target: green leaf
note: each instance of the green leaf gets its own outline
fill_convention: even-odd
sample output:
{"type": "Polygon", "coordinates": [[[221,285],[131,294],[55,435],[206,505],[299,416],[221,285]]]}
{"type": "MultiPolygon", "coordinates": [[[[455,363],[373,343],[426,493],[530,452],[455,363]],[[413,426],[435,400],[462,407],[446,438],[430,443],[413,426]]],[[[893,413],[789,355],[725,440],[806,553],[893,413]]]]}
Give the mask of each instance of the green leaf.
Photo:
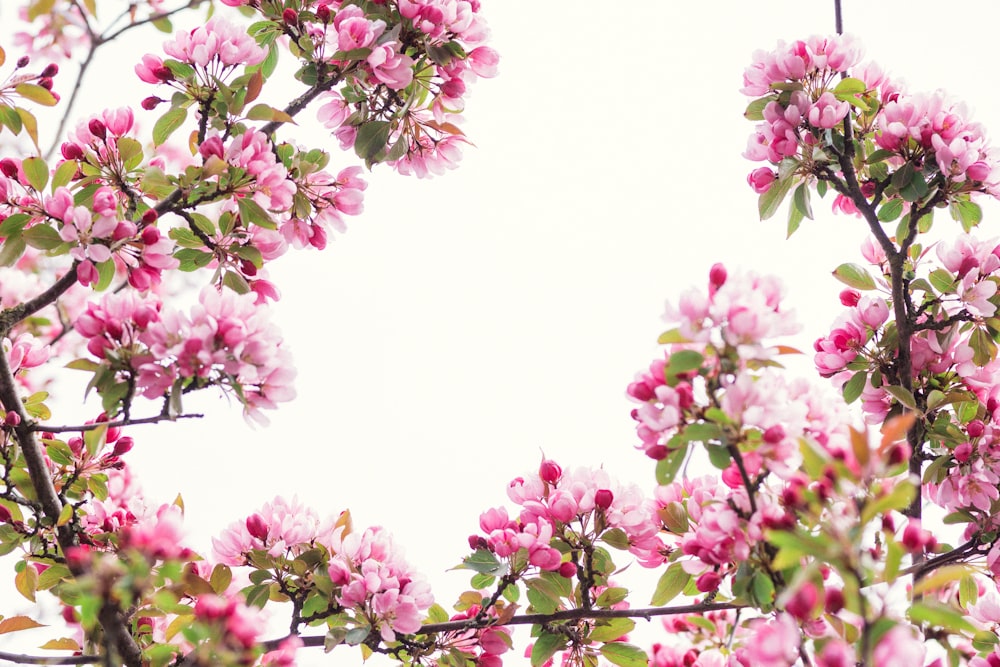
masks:
{"type": "Polygon", "coordinates": [[[30,83],[22,83],[15,86],[15,92],[25,99],[32,101],[43,106],[54,106],[58,101],[51,91],[39,85],[30,83]]]}
{"type": "Polygon", "coordinates": [[[63,244],[63,241],[55,229],[46,224],[40,224],[27,229],[23,233],[23,238],[27,244],[35,248],[45,250],[51,250],[63,244]]]}
{"type": "Polygon", "coordinates": [[[608,643],[601,647],[600,652],[608,661],[620,667],[647,667],[649,662],[648,655],[640,648],[631,644],[620,642],[608,643]]]}
{"type": "Polygon", "coordinates": [[[116,268],[112,258],[106,261],[96,264],[95,267],[98,273],[98,281],[91,287],[96,291],[100,292],[106,290],[111,284],[115,276],[116,268]]]}
{"type": "Polygon", "coordinates": [[[22,161],[22,167],[30,185],[37,191],[42,191],[47,183],[49,178],[49,171],[48,167],[43,159],[38,157],[30,157],[22,161]]]}
{"type": "Polygon", "coordinates": [[[936,628],[944,629],[949,632],[974,634],[978,630],[958,611],[940,604],[927,601],[915,602],[908,611],[908,616],[911,621],[918,623],[926,623],[936,628]]]}
{"type": "Polygon", "coordinates": [[[789,239],[797,231],[805,217],[804,213],[795,205],[789,207],[786,229],[786,239],[789,239]]]}
{"type": "Polygon", "coordinates": [[[791,176],[774,181],[768,191],[761,194],[758,201],[758,208],[761,221],[771,218],[775,214],[795,182],[795,179],[791,176]]]}
{"type": "Polygon", "coordinates": [[[705,358],[702,354],[694,350],[681,350],[672,354],[669,358],[665,372],[667,376],[673,376],[700,368],[704,362],[705,358]]]}
{"type": "MultiPolygon", "coordinates": [[[[276,229],[277,225],[267,212],[251,198],[243,197],[238,200],[238,208],[242,221],[247,224],[253,224],[266,229],[276,229]]],[[[210,231],[206,231],[206,235],[214,233],[214,229],[210,231]]]]}
{"type": "Polygon", "coordinates": [[[863,506],[860,516],[861,526],[865,525],[876,517],[880,516],[891,510],[901,511],[908,507],[916,496],[917,490],[913,483],[907,480],[898,482],[890,493],[874,499],[863,506]]]}
{"type": "Polygon", "coordinates": [[[498,576],[501,576],[506,573],[507,565],[499,561],[493,553],[485,549],[478,549],[472,554],[464,559],[459,569],[470,569],[476,572],[498,576]]]}
{"type": "Polygon", "coordinates": [[[295,124],[294,118],[285,112],[265,104],[255,104],[248,112],[246,116],[248,120],[265,121],[274,121],[282,123],[290,123],[295,124]]]}
{"type": "Polygon", "coordinates": [[[587,638],[593,642],[611,642],[627,634],[633,630],[635,626],[635,622],[631,619],[625,618],[614,618],[599,621],[587,638]]]}
{"type": "Polygon", "coordinates": [[[983,215],[981,207],[977,203],[970,201],[956,201],[950,205],[949,210],[953,218],[961,224],[964,231],[967,233],[981,222],[983,215]]]}
{"type": "Polygon", "coordinates": [[[0,246],[0,267],[6,267],[11,266],[17,262],[23,254],[26,249],[26,244],[22,235],[19,233],[14,236],[7,237],[0,246]]]}
{"type": "Polygon", "coordinates": [[[771,102],[776,100],[776,96],[770,95],[752,101],[745,109],[744,116],[747,120],[754,121],[764,121],[763,111],[766,106],[771,102]]]}
{"type": "Polygon", "coordinates": [[[706,444],[706,451],[713,466],[721,470],[725,470],[729,465],[732,459],[731,455],[727,448],[719,445],[710,445],[706,444]]]}
{"type": "Polygon", "coordinates": [[[689,447],[689,443],[684,443],[681,447],[671,450],[666,457],[657,462],[655,472],[657,483],[663,485],[669,484],[675,479],[677,474],[680,470],[687,455],[689,447]]]}
{"type": "Polygon", "coordinates": [[[684,570],[680,563],[673,563],[663,572],[658,581],[651,600],[650,605],[658,607],[663,606],[672,600],[683,591],[687,584],[691,580],[691,575],[684,570]]]}
{"type": "Polygon", "coordinates": [[[984,327],[977,327],[970,337],[969,343],[974,353],[973,360],[975,366],[984,367],[997,357],[997,345],[993,339],[984,327]]]}
{"type": "Polygon", "coordinates": [[[840,80],[836,87],[831,91],[836,95],[854,95],[866,92],[867,87],[865,83],[858,79],[849,77],[840,80]]]}
{"type": "Polygon", "coordinates": [[[541,634],[535,641],[531,651],[530,661],[531,667],[540,667],[547,661],[557,652],[566,646],[567,639],[563,635],[549,633],[543,630],[541,634]]]}
{"type": "Polygon", "coordinates": [[[184,107],[174,107],[168,111],[155,122],[153,129],[153,141],[155,146],[159,146],[166,142],[170,135],[181,126],[186,121],[187,111],[184,107]]]}
{"type": "Polygon", "coordinates": [[[852,263],[844,263],[837,267],[833,273],[834,277],[850,287],[861,290],[870,290],[874,289],[876,285],[873,278],[863,266],[852,263]]]}
{"type": "Polygon", "coordinates": [[[604,608],[609,608],[627,599],[628,593],[627,589],[619,587],[610,587],[603,590],[594,603],[597,607],[604,608]]]}
{"type": "Polygon", "coordinates": [[[53,192],[60,187],[66,186],[71,180],[76,173],[78,166],[76,162],[67,160],[61,163],[54,173],[52,178],[51,187],[53,192]]]}
{"type": "Polygon", "coordinates": [[[356,154],[367,162],[374,162],[381,151],[386,147],[391,131],[391,124],[387,121],[370,121],[361,125],[358,129],[354,146],[356,154]]]}
{"type": "Polygon", "coordinates": [[[901,386],[883,385],[882,389],[883,389],[894,397],[902,405],[912,410],[916,410],[916,403],[913,394],[908,390],[901,386]]]}
{"type": "Polygon", "coordinates": [[[795,190],[793,194],[793,206],[803,214],[808,219],[813,219],[813,214],[810,201],[810,189],[804,181],[795,190]]]}
{"type": "Polygon", "coordinates": [[[628,536],[625,531],[619,528],[614,528],[604,532],[601,536],[601,540],[613,547],[620,550],[624,550],[629,548],[630,544],[628,536]]]}
{"type": "Polygon", "coordinates": [[[878,219],[882,222],[890,222],[899,218],[903,211],[904,203],[902,199],[891,199],[883,204],[879,209],[877,213],[878,219]]]}
{"type": "Polygon", "coordinates": [[[935,289],[942,293],[949,293],[953,292],[956,286],[956,280],[948,270],[943,268],[937,268],[928,275],[928,280],[935,289]]]}
{"type": "Polygon", "coordinates": [[[842,391],[845,402],[849,404],[858,399],[862,393],[866,384],[867,375],[867,371],[857,371],[844,385],[842,391]]]}

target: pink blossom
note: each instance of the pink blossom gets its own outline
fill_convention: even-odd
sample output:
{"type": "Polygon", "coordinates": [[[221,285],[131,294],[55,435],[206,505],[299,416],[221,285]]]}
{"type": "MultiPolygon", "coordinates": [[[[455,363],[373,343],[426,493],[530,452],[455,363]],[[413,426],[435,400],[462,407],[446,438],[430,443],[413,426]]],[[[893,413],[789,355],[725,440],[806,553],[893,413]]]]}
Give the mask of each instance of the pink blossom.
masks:
{"type": "Polygon", "coordinates": [[[907,626],[897,625],[891,629],[880,639],[873,652],[873,661],[881,667],[911,667],[923,665],[926,653],[926,648],[923,640],[915,635],[913,629],[907,626]]]}
{"type": "Polygon", "coordinates": [[[218,16],[214,16],[203,26],[194,29],[189,32],[181,31],[176,32],[173,40],[164,44],[164,52],[178,60],[202,67],[209,71],[220,74],[231,68],[238,66],[252,66],[262,62],[266,54],[247,33],[245,29],[218,16]]]}
{"type": "Polygon", "coordinates": [[[846,101],[840,101],[830,92],[824,92],[812,105],[808,114],[809,123],[813,126],[828,129],[839,125],[847,115],[850,109],[850,104],[846,101]]]}
{"type": "MultiPolygon", "coordinates": [[[[779,613],[771,620],[757,619],[751,622],[749,639],[744,642],[744,647],[751,664],[755,667],[790,667],[798,660],[798,650],[801,640],[798,625],[790,614],[779,613]]],[[[919,663],[911,662],[906,664],[911,666],[919,663]]],[[[887,663],[876,662],[881,666],[887,663]]]]}
{"type": "Polygon", "coordinates": [[[375,78],[395,90],[400,90],[409,86],[412,80],[414,61],[409,56],[396,52],[397,46],[394,42],[375,46],[366,60],[375,78]]]}
{"type": "Polygon", "coordinates": [[[759,194],[766,193],[777,178],[777,173],[772,169],[765,167],[761,167],[751,172],[748,176],[748,182],[755,192],[759,194]]]}

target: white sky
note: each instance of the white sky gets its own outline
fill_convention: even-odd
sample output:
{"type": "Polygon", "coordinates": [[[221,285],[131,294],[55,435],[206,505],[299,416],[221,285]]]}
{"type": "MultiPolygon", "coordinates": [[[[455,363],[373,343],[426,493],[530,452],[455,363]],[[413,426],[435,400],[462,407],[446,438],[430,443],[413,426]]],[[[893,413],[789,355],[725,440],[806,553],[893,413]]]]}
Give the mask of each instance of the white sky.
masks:
{"type": "MultiPolygon", "coordinates": [[[[180,492],[185,500],[191,537],[207,554],[209,536],[278,495],[298,495],[324,514],[351,508],[357,526],[380,524],[391,529],[413,563],[428,576],[445,608],[469,581],[465,573],[444,573],[467,553],[466,535],[477,531],[480,511],[505,503],[507,481],[538,466],[541,450],[564,466],[603,465],[614,476],[652,488],[654,466],[637,450],[624,386],[655,357],[663,303],[691,284],[703,285],[712,262],[777,273],[789,283],[789,301],[807,325],[797,344],[806,351],[837,314],[839,285],[828,275],[838,263],[857,260],[856,248],[864,234],[860,220],[829,214],[829,201],[813,201],[820,219],[784,241],[784,211],[768,223],[757,221],[756,198],[744,180],[754,165],[741,157],[752,125],[743,120],[742,73],[754,50],[833,29],[832,1],[692,2],[571,3],[482,0],[501,58],[499,78],[478,82],[468,100],[465,130],[474,143],[457,171],[423,182],[377,168],[366,195],[366,212],[322,253],[290,253],[271,269],[284,295],[277,313],[299,370],[297,400],[273,413],[270,429],[249,430],[237,410],[212,397],[201,403],[212,412],[203,422],[131,429],[138,445],[128,457],[151,497],[167,502],[180,492]]],[[[976,119],[1000,133],[1000,102],[993,72],[998,11],[986,2],[879,2],[845,0],[845,26],[867,46],[867,54],[917,90],[942,87],[970,102],[976,119]]],[[[139,49],[93,76],[84,115],[98,111],[111,95],[136,103],[151,92],[124,65],[162,41],[154,34],[139,49]]],[[[325,658],[317,650],[309,664],[358,664],[356,652],[325,658]]],[[[996,207],[988,207],[983,236],[994,235],[996,207]]],[[[644,607],[651,591],[640,591],[633,604],[644,607]]],[[[937,226],[953,225],[945,212],[937,226]]]]}

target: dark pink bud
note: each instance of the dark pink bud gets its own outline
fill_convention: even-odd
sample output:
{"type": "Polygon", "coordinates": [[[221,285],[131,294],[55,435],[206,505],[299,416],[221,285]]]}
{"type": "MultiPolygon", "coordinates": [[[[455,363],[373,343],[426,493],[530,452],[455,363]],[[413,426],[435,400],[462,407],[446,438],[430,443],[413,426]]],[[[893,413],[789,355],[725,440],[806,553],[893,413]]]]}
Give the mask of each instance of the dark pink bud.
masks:
{"type": "Polygon", "coordinates": [[[5,158],[0,161],[0,171],[9,178],[16,178],[18,174],[18,165],[11,158],[5,158]]]}
{"type": "Polygon", "coordinates": [[[721,582],[721,577],[716,571],[709,571],[699,576],[696,582],[696,588],[703,593],[709,593],[717,590],[721,582]]]}
{"type": "Polygon", "coordinates": [[[262,517],[258,514],[252,514],[246,520],[246,526],[250,535],[262,541],[266,540],[268,533],[268,526],[262,517]]]}
{"type": "Polygon", "coordinates": [[[148,209],[142,214],[141,221],[144,225],[149,225],[155,222],[158,218],[158,212],[154,209],[148,209]]]}
{"type": "Polygon", "coordinates": [[[727,279],[727,272],[723,264],[717,263],[711,267],[709,274],[709,284],[711,288],[717,289],[723,285],[724,285],[727,279]]]}
{"type": "Polygon", "coordinates": [[[834,588],[828,588],[825,592],[825,601],[824,608],[827,613],[832,614],[838,613],[844,606],[845,601],[842,589],[834,588]]]}
{"type": "Polygon", "coordinates": [[[6,506],[0,505],[0,523],[10,523],[12,520],[12,516],[10,510],[6,506]]]}
{"type": "Polygon", "coordinates": [[[74,607],[66,605],[62,609],[61,613],[63,620],[67,623],[79,623],[79,617],[74,607]]]}
{"type": "Polygon", "coordinates": [[[604,510],[608,509],[612,505],[614,498],[612,491],[605,489],[601,489],[595,492],[594,500],[596,507],[604,510]]]}
{"type": "Polygon", "coordinates": [[[907,524],[903,531],[901,541],[904,547],[912,553],[922,552],[927,540],[925,532],[922,528],[919,520],[911,519],[907,524]]]}
{"type": "Polygon", "coordinates": [[[161,103],[166,101],[156,96],[148,96],[142,100],[140,104],[143,109],[148,110],[152,110],[161,103]]]}
{"type": "Polygon", "coordinates": [[[44,77],[38,80],[38,85],[43,88],[50,91],[52,90],[54,84],[52,78],[44,77]]]}
{"type": "Polygon", "coordinates": [[[84,154],[82,149],[77,144],[70,142],[64,142],[61,147],[61,153],[66,160],[78,160],[82,158],[84,154]]]}
{"type": "Polygon", "coordinates": [[[800,621],[805,621],[814,617],[814,611],[818,598],[818,593],[815,585],[810,581],[806,581],[795,593],[788,601],[785,608],[787,612],[800,621]]]}
{"type": "Polygon", "coordinates": [[[327,5],[324,4],[317,7],[315,11],[318,18],[324,23],[329,22],[331,15],[331,11],[327,5]]]}
{"type": "Polygon", "coordinates": [[[40,76],[44,78],[50,78],[55,76],[59,71],[58,65],[54,63],[50,63],[41,72],[40,76]]]}
{"type": "Polygon", "coordinates": [[[895,520],[891,514],[885,514],[882,518],[882,529],[890,533],[894,533],[896,528],[895,525],[895,520]]]}
{"type": "Polygon", "coordinates": [[[12,427],[18,426],[21,422],[21,417],[17,412],[13,411],[8,411],[5,416],[4,421],[5,426],[12,427]]]}
{"type": "Polygon", "coordinates": [[[477,535],[470,535],[468,538],[468,543],[470,548],[474,550],[484,549],[488,549],[488,544],[485,538],[481,536],[477,535]]]}
{"type": "Polygon", "coordinates": [[[224,153],[224,148],[221,140],[218,136],[214,136],[207,139],[199,145],[199,152],[203,158],[208,158],[214,156],[221,158],[224,153]]]}
{"type": "Polygon", "coordinates": [[[661,460],[667,457],[669,451],[665,445],[653,445],[645,449],[645,452],[648,457],[655,460],[661,460]]]}
{"type": "Polygon", "coordinates": [[[971,438],[977,438],[983,435],[985,428],[983,421],[977,419],[970,422],[966,427],[966,431],[971,438]]]}
{"type": "Polygon", "coordinates": [[[846,289],[841,291],[839,296],[841,304],[847,307],[853,307],[857,305],[862,295],[856,290],[850,289],[846,289]]]}
{"type": "Polygon", "coordinates": [[[539,468],[539,475],[543,481],[552,484],[557,483],[561,477],[562,473],[561,467],[553,461],[544,459],[539,468]]]}
{"type": "Polygon", "coordinates": [[[640,401],[648,401],[656,396],[652,388],[645,382],[640,380],[629,385],[627,389],[627,394],[640,401]]]}
{"type": "Polygon", "coordinates": [[[282,19],[285,24],[290,26],[294,26],[298,24],[298,14],[294,9],[288,8],[283,11],[282,15],[282,19]]]}
{"type": "Polygon", "coordinates": [[[163,82],[171,82],[174,78],[173,72],[166,66],[159,66],[152,70],[152,74],[159,80],[163,82]]]}
{"type": "Polygon", "coordinates": [[[700,654],[697,650],[692,648],[685,653],[683,657],[683,667],[693,667],[699,659],[700,654]]]}
{"type": "Polygon", "coordinates": [[[244,259],[240,261],[240,267],[242,272],[244,276],[251,277],[255,276],[257,274],[258,270],[252,261],[244,259]]]}
{"type": "Polygon", "coordinates": [[[112,456],[117,457],[124,455],[132,449],[134,445],[134,441],[132,437],[128,436],[123,436],[116,441],[115,446],[112,452],[112,456]]]}
{"type": "Polygon", "coordinates": [[[897,443],[890,448],[888,452],[887,460],[890,467],[898,465],[908,460],[910,456],[910,446],[906,443],[897,443]]]}
{"type": "Polygon", "coordinates": [[[121,221],[116,225],[112,236],[113,240],[117,241],[135,236],[137,229],[135,224],[130,221],[121,221]]]}
{"type": "Polygon", "coordinates": [[[30,57],[26,55],[19,58],[16,63],[16,68],[22,68],[27,66],[30,62],[30,57]]]}
{"type": "Polygon", "coordinates": [[[106,136],[106,127],[101,120],[94,118],[89,121],[88,126],[90,133],[99,139],[103,140],[106,136]]]}
{"type": "Polygon", "coordinates": [[[577,567],[575,563],[568,561],[561,564],[558,571],[561,576],[568,579],[574,577],[577,572],[577,567]]]}
{"type": "MultiPolygon", "coordinates": [[[[142,242],[147,245],[152,245],[156,243],[160,240],[160,234],[157,227],[148,226],[142,230],[141,237],[142,242]]],[[[145,219],[145,215],[142,217],[145,219]]]]}
{"type": "Polygon", "coordinates": [[[963,463],[967,462],[972,452],[972,445],[968,441],[955,447],[954,452],[954,457],[959,463],[963,463]]]}
{"type": "Polygon", "coordinates": [[[785,435],[784,429],[779,425],[775,425],[770,427],[764,432],[762,437],[764,442],[772,445],[779,444],[784,439],[785,435]]]}

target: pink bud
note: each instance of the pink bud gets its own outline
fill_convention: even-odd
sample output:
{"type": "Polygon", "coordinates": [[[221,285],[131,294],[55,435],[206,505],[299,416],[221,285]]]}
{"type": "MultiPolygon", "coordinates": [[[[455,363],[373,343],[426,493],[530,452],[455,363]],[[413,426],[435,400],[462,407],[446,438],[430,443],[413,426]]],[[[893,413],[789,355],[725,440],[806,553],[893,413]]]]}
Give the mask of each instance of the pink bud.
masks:
{"type": "Polygon", "coordinates": [[[963,463],[967,462],[972,452],[972,445],[968,441],[955,447],[954,452],[954,457],[959,463],[963,463]]]}
{"type": "MultiPolygon", "coordinates": [[[[142,214],[141,221],[144,225],[150,225],[155,222],[158,218],[158,212],[154,209],[148,209],[142,214]]],[[[159,239],[157,231],[157,241],[159,239]]]]}
{"type": "Polygon", "coordinates": [[[717,590],[721,582],[721,577],[716,571],[707,571],[696,579],[696,588],[703,593],[708,593],[717,590]]]}
{"type": "Polygon", "coordinates": [[[18,173],[18,166],[11,158],[5,158],[0,161],[0,171],[9,178],[16,178],[18,173]]]}
{"type": "Polygon", "coordinates": [[[727,272],[723,264],[717,263],[711,267],[709,274],[709,283],[710,287],[717,289],[723,285],[724,285],[727,279],[727,272]]]}
{"type": "Polygon", "coordinates": [[[601,489],[597,491],[596,490],[594,498],[595,506],[603,510],[607,509],[612,505],[614,498],[612,491],[605,489],[601,489]]]}
{"type": "Polygon", "coordinates": [[[539,475],[543,481],[552,484],[557,483],[561,477],[562,473],[561,467],[553,461],[544,459],[539,468],[539,475]]]}
{"type": "Polygon", "coordinates": [[[9,427],[14,427],[18,426],[21,422],[21,417],[17,412],[13,411],[7,411],[4,421],[4,424],[9,427]]]}
{"type": "Polygon", "coordinates": [[[16,68],[22,68],[27,66],[30,62],[30,57],[26,55],[19,58],[16,63],[16,68]]]}
{"type": "Polygon", "coordinates": [[[977,419],[970,422],[966,427],[966,431],[971,438],[977,438],[983,435],[985,428],[983,421],[977,419]]]}
{"type": "Polygon", "coordinates": [[[268,526],[262,517],[258,514],[252,514],[246,520],[246,526],[250,535],[262,541],[265,541],[268,535],[268,526]]]}
{"type": "Polygon", "coordinates": [[[315,11],[317,16],[321,22],[325,23],[329,22],[331,14],[329,7],[326,4],[322,4],[317,7],[315,11]]]}
{"type": "Polygon", "coordinates": [[[763,434],[763,441],[768,444],[775,445],[780,443],[785,438],[785,432],[781,425],[775,425],[768,428],[763,434]]]}
{"type": "Polygon", "coordinates": [[[787,612],[800,621],[805,621],[814,617],[814,609],[818,600],[818,594],[816,586],[810,581],[806,581],[795,593],[788,601],[785,608],[787,612]]]}
{"type": "Polygon", "coordinates": [[[777,180],[777,173],[767,167],[762,167],[753,171],[749,174],[747,179],[748,183],[755,192],[759,194],[763,194],[767,192],[775,180],[777,180]]]}
{"type": "Polygon", "coordinates": [[[853,307],[857,305],[862,295],[856,290],[850,289],[846,289],[841,291],[839,296],[841,304],[847,307],[853,307]]]}
{"type": "Polygon", "coordinates": [[[55,76],[59,71],[58,65],[54,63],[50,63],[41,72],[40,76],[44,78],[50,78],[55,76]]]}
{"type": "Polygon", "coordinates": [[[51,91],[53,87],[53,80],[47,77],[39,78],[38,85],[47,90],[51,91]]]}
{"type": "Polygon", "coordinates": [[[66,142],[62,144],[61,149],[62,156],[67,160],[78,160],[83,157],[84,154],[82,149],[77,144],[70,142],[66,142]]]}
{"type": "Polygon", "coordinates": [[[89,121],[88,126],[89,132],[99,139],[104,140],[106,136],[106,126],[101,120],[94,118],[89,121]]]}
{"type": "Polygon", "coordinates": [[[160,66],[153,69],[152,73],[155,78],[163,82],[169,82],[173,80],[174,76],[172,72],[168,67],[164,66],[160,66]]]}
{"type": "Polygon", "coordinates": [[[285,24],[291,26],[297,25],[298,21],[298,14],[294,9],[288,8],[283,11],[282,15],[282,19],[285,24]]]}
{"type": "Polygon", "coordinates": [[[558,571],[561,576],[568,579],[574,577],[577,572],[577,567],[575,563],[568,561],[561,564],[558,571]]]}
{"type": "Polygon", "coordinates": [[[827,613],[831,614],[835,614],[843,609],[845,601],[844,599],[843,590],[836,588],[828,588],[825,592],[825,601],[824,608],[827,613]]]}
{"type": "Polygon", "coordinates": [[[116,441],[115,446],[112,452],[112,456],[116,457],[124,455],[132,449],[134,445],[134,441],[132,437],[128,436],[123,436],[116,441]]]}
{"type": "Polygon", "coordinates": [[[140,105],[143,109],[147,110],[151,110],[155,108],[161,103],[166,101],[156,96],[148,96],[141,101],[140,105]]]}
{"type": "Polygon", "coordinates": [[[0,523],[11,523],[12,517],[10,510],[6,506],[0,505],[0,523]]]}

